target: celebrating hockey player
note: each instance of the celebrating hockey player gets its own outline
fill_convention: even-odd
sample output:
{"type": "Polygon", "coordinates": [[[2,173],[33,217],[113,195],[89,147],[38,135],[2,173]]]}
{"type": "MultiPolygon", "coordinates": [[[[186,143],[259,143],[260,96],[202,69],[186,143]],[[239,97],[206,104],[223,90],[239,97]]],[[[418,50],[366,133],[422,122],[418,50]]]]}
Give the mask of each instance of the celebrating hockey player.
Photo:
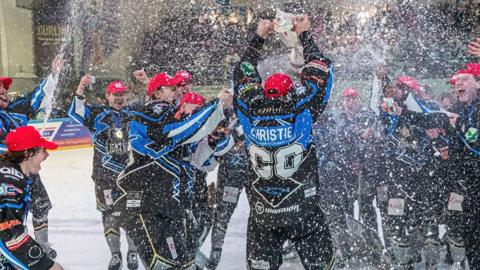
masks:
{"type": "Polygon", "coordinates": [[[176,87],[177,81],[166,73],[159,73],[149,80],[147,93],[152,99],[138,112],[134,112],[134,119],[131,123],[130,134],[130,142],[132,149],[132,155],[127,167],[118,178],[117,183],[121,191],[121,195],[115,202],[115,209],[121,213],[122,225],[137,246],[139,254],[147,269],[195,269],[194,261],[196,248],[194,236],[194,226],[192,220],[193,188],[194,174],[189,162],[182,160],[190,155],[189,151],[189,145],[200,141],[213,131],[219,122],[224,118],[223,107],[231,104],[232,97],[230,93],[223,91],[219,92],[218,99],[197,109],[187,119],[177,119],[175,115],[177,111],[176,103],[182,94],[176,87]]]}
{"type": "MultiPolygon", "coordinates": [[[[105,92],[105,96],[108,102],[108,106],[103,105],[97,106],[90,106],[85,104],[85,88],[91,84],[91,75],[85,75],[81,79],[75,93],[75,97],[68,111],[69,116],[77,122],[87,127],[91,131],[93,135],[92,139],[94,147],[93,167],[92,178],[95,185],[95,189],[97,208],[102,214],[102,218],[105,236],[112,256],[108,268],[112,270],[120,269],[122,264],[122,256],[120,250],[120,232],[119,217],[113,214],[113,202],[118,193],[116,183],[116,179],[125,166],[128,159],[128,141],[129,123],[131,119],[129,112],[125,107],[125,101],[127,89],[125,84],[120,81],[114,81],[108,84],[105,92]]],[[[128,246],[127,263],[128,269],[138,269],[138,264],[137,255],[135,247],[127,235],[128,246]]]]}
{"type": "Polygon", "coordinates": [[[47,149],[55,149],[58,147],[55,143],[45,140],[32,126],[21,126],[9,132],[5,139],[5,144],[8,151],[0,156],[0,253],[3,258],[0,265],[2,269],[40,270],[63,270],[62,266],[49,257],[41,244],[31,238],[28,233],[26,224],[28,212],[31,201],[31,188],[32,182],[31,177],[38,174],[41,168],[41,164],[48,156],[47,149]]]}
{"type": "MultiPolygon", "coordinates": [[[[13,81],[10,77],[0,77],[0,153],[6,150],[3,141],[9,132],[17,127],[27,125],[28,120],[33,119],[39,111],[47,107],[53,97],[54,91],[58,81],[58,77],[63,66],[63,60],[58,56],[52,61],[51,68],[51,74],[46,77],[33,91],[22,97],[15,99],[11,102],[9,100],[8,91],[13,81]]],[[[32,181],[31,192],[32,203],[30,208],[34,230],[35,238],[42,246],[49,257],[55,258],[56,254],[48,240],[48,213],[52,206],[49,197],[41,180],[39,175],[30,175],[32,181]]]]}
{"type": "Polygon", "coordinates": [[[478,133],[480,128],[480,98],[479,94],[480,84],[478,81],[480,77],[480,64],[475,63],[467,64],[467,68],[459,71],[455,76],[454,91],[459,101],[453,106],[452,110],[457,116],[454,121],[456,132],[460,142],[459,146],[454,151],[456,161],[462,169],[462,175],[459,176],[464,179],[467,185],[465,197],[463,200],[463,209],[465,225],[464,238],[467,258],[470,266],[476,266],[480,265],[480,228],[478,224],[480,217],[479,207],[480,197],[478,178],[480,171],[480,141],[478,133]]]}
{"type": "Polygon", "coordinates": [[[294,244],[305,269],[331,269],[334,262],[333,246],[324,215],[318,204],[319,200],[318,186],[319,180],[315,150],[311,126],[322,112],[328,102],[333,81],[333,70],[331,61],[321,54],[310,34],[310,22],[307,15],[294,16],[294,29],[303,47],[305,63],[300,78],[303,87],[295,89],[291,77],[281,73],[274,74],[267,78],[263,84],[256,67],[260,56],[260,50],[273,29],[273,22],[264,19],[259,22],[255,35],[234,70],[234,102],[239,120],[245,133],[245,143],[250,163],[249,167],[252,176],[247,182],[246,187],[251,211],[248,223],[247,242],[247,269],[279,269],[282,262],[282,246],[286,240],[291,240],[294,244]]]}

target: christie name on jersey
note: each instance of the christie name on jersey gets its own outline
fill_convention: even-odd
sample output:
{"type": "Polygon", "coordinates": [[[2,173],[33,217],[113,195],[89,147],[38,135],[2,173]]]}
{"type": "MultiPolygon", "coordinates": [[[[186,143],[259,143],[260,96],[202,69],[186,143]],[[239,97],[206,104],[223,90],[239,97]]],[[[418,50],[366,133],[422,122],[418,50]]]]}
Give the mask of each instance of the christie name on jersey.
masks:
{"type": "Polygon", "coordinates": [[[293,131],[293,127],[290,125],[288,126],[265,127],[256,127],[251,129],[250,134],[255,140],[262,142],[288,141],[294,137],[293,131]]]}

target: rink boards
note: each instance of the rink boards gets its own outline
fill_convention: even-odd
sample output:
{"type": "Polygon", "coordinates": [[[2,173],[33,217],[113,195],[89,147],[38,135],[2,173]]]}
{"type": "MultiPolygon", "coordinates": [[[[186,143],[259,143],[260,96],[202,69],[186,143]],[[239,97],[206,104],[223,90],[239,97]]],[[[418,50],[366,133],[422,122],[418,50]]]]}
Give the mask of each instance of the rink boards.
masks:
{"type": "Polygon", "coordinates": [[[29,125],[34,126],[42,135],[42,136],[59,144],[59,149],[67,149],[88,147],[92,146],[91,138],[91,134],[89,130],[84,126],[75,122],[69,118],[60,118],[56,119],[50,119],[46,122],[38,120],[29,121],[29,125]]]}

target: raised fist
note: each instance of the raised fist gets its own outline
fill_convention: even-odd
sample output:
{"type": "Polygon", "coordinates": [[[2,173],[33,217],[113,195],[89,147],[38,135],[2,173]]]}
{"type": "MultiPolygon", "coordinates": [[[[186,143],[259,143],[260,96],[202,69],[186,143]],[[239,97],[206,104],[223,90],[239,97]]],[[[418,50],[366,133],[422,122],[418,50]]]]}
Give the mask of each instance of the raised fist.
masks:
{"type": "Polygon", "coordinates": [[[310,20],[308,16],[306,15],[299,15],[294,18],[294,29],[297,34],[299,34],[306,31],[309,31],[311,26],[310,20]]]}
{"type": "Polygon", "coordinates": [[[274,27],[274,25],[272,21],[268,20],[262,20],[258,23],[257,30],[257,34],[264,39],[268,37],[269,34],[273,31],[274,27]]]}

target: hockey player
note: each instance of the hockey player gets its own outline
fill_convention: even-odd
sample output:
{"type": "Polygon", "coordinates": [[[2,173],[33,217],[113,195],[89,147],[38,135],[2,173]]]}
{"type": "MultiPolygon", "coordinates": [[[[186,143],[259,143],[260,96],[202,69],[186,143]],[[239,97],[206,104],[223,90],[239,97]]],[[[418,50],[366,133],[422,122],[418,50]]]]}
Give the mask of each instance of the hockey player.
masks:
{"type": "Polygon", "coordinates": [[[31,182],[30,177],[39,173],[41,164],[48,156],[47,149],[57,149],[57,144],[46,140],[31,126],[21,126],[9,132],[5,139],[5,144],[8,151],[0,156],[0,256],[7,260],[2,260],[1,269],[42,270],[52,269],[59,270],[63,270],[62,266],[49,257],[44,250],[41,244],[34,240],[28,235],[26,222],[31,200],[31,182]]]}
{"type": "Polygon", "coordinates": [[[385,178],[377,189],[377,203],[382,214],[382,222],[386,247],[392,259],[393,264],[397,267],[418,267],[422,264],[421,249],[424,245],[422,233],[422,220],[425,208],[423,189],[429,182],[429,174],[428,165],[433,157],[431,149],[431,140],[425,130],[428,126],[429,120],[427,116],[422,110],[428,108],[411,101],[411,97],[404,98],[406,94],[398,95],[406,90],[400,91],[394,86],[388,86],[385,91],[381,109],[386,115],[384,119],[385,141],[381,174],[385,178]],[[419,108],[420,112],[414,111],[410,108],[419,108]]]}
{"type": "Polygon", "coordinates": [[[217,178],[215,197],[215,208],[213,216],[213,221],[211,239],[212,247],[206,268],[210,270],[216,269],[220,260],[225,237],[230,219],[237,205],[240,194],[246,182],[249,177],[248,172],[248,161],[244,144],[244,135],[241,127],[238,126],[231,131],[235,144],[226,154],[219,158],[219,164],[217,178]]]}
{"type": "Polygon", "coordinates": [[[232,97],[228,92],[222,91],[218,94],[218,99],[197,109],[187,119],[176,119],[175,115],[177,111],[176,103],[182,93],[176,89],[176,80],[165,73],[160,73],[151,78],[148,84],[147,94],[153,99],[139,111],[134,113],[134,119],[131,123],[130,134],[130,142],[132,149],[129,164],[116,181],[121,191],[121,195],[115,202],[115,206],[121,214],[122,226],[133,240],[137,247],[139,254],[147,269],[195,269],[194,263],[196,250],[194,228],[192,220],[192,193],[194,172],[189,162],[183,160],[190,155],[189,148],[190,144],[198,142],[208,135],[224,117],[223,112],[223,106],[230,106],[232,97]]]}
{"type": "MultiPolygon", "coordinates": [[[[102,219],[105,237],[112,256],[108,268],[110,270],[120,269],[122,264],[122,257],[120,249],[120,226],[119,217],[114,214],[113,209],[113,202],[118,193],[116,183],[116,179],[125,166],[128,159],[128,141],[129,123],[131,119],[130,112],[125,107],[125,101],[127,89],[125,84],[120,81],[114,81],[108,84],[105,92],[105,96],[108,102],[108,106],[103,105],[99,106],[90,106],[85,104],[85,88],[91,84],[91,75],[85,75],[81,79],[79,84],[75,92],[75,96],[71,105],[68,111],[69,116],[77,122],[87,127],[93,134],[92,139],[94,147],[93,167],[92,178],[95,185],[95,189],[97,208],[102,214],[102,219]]],[[[128,269],[138,269],[138,260],[135,246],[127,235],[128,246],[127,261],[128,269]]]]}
{"type": "MultiPolygon", "coordinates": [[[[13,129],[17,127],[27,125],[28,120],[33,119],[39,111],[47,107],[52,100],[60,72],[63,65],[63,60],[58,56],[52,61],[51,68],[51,74],[46,77],[34,90],[23,97],[18,98],[10,102],[8,95],[8,91],[13,81],[10,77],[0,77],[0,153],[6,150],[3,142],[8,133],[13,129]]],[[[31,191],[32,195],[30,211],[32,212],[32,219],[34,230],[35,239],[41,244],[47,254],[54,259],[57,255],[48,240],[48,213],[52,206],[46,190],[38,174],[29,177],[32,181],[31,191]]]]}
{"type": "Polygon", "coordinates": [[[478,80],[480,77],[480,64],[468,64],[466,69],[460,70],[455,77],[454,91],[457,96],[458,101],[451,110],[459,116],[453,120],[457,136],[460,142],[458,146],[454,151],[455,160],[456,164],[462,164],[463,174],[461,177],[465,179],[467,185],[465,197],[463,203],[463,209],[465,220],[465,227],[464,238],[467,256],[470,267],[476,267],[480,265],[480,227],[477,225],[480,220],[480,203],[480,185],[477,178],[480,174],[480,139],[478,133],[480,126],[480,97],[478,92],[480,88],[478,80]]]}
{"type": "Polygon", "coordinates": [[[234,69],[233,80],[237,115],[245,133],[245,143],[249,160],[249,177],[246,186],[251,212],[248,223],[247,240],[247,269],[278,269],[282,263],[282,247],[285,241],[290,240],[294,243],[305,269],[331,269],[334,262],[333,247],[325,217],[318,204],[319,198],[317,161],[312,133],[312,125],[321,113],[328,101],[333,80],[333,70],[330,60],[322,55],[309,33],[310,23],[308,15],[294,17],[294,29],[303,47],[305,65],[301,73],[302,88],[295,90],[291,77],[281,73],[274,74],[267,78],[262,87],[262,81],[256,68],[260,55],[260,51],[266,39],[273,29],[273,22],[266,20],[260,20],[255,35],[234,69]]]}
{"type": "MultiPolygon", "coordinates": [[[[375,117],[372,111],[361,107],[361,99],[359,91],[353,88],[347,88],[342,92],[341,111],[337,118],[336,137],[336,157],[344,178],[344,182],[349,189],[347,192],[350,198],[359,201],[360,211],[360,217],[366,225],[376,230],[376,214],[372,203],[375,195],[374,189],[376,185],[374,168],[375,154],[375,117]],[[351,181],[356,178],[359,181],[351,181]]],[[[352,215],[353,211],[353,201],[350,200],[348,214],[352,215]]]]}
{"type": "Polygon", "coordinates": [[[321,183],[322,207],[327,213],[327,219],[334,242],[338,249],[338,259],[336,263],[336,267],[353,267],[357,264],[363,264],[376,265],[380,264],[381,252],[378,247],[368,242],[374,239],[366,239],[366,235],[357,239],[352,225],[354,214],[354,204],[356,200],[360,208],[360,219],[374,237],[377,228],[376,219],[376,214],[373,204],[377,177],[375,167],[377,142],[375,136],[375,118],[373,112],[367,109],[363,109],[359,91],[353,88],[347,88],[342,93],[340,101],[340,112],[337,117],[336,126],[328,138],[332,138],[329,146],[328,139],[322,139],[325,135],[319,138],[320,145],[326,145],[321,149],[325,152],[320,155],[325,155],[329,152],[333,153],[327,164],[322,166],[320,179],[321,183]]]}
{"type": "MultiPolygon", "coordinates": [[[[232,110],[228,109],[224,111],[226,117],[210,135],[199,142],[191,145],[191,155],[183,159],[190,163],[195,172],[195,180],[193,184],[194,195],[195,197],[192,210],[193,214],[195,228],[195,239],[197,247],[197,256],[196,260],[197,268],[204,268],[207,259],[205,255],[199,250],[207,236],[212,225],[212,219],[208,201],[208,189],[206,179],[207,173],[213,171],[217,165],[217,159],[229,151],[233,145],[233,140],[229,133],[228,127],[222,126],[230,122],[229,112],[232,110]]],[[[205,99],[199,94],[192,92],[185,92],[180,100],[178,107],[178,112],[175,114],[177,119],[188,118],[195,110],[204,105],[205,99]]]]}

